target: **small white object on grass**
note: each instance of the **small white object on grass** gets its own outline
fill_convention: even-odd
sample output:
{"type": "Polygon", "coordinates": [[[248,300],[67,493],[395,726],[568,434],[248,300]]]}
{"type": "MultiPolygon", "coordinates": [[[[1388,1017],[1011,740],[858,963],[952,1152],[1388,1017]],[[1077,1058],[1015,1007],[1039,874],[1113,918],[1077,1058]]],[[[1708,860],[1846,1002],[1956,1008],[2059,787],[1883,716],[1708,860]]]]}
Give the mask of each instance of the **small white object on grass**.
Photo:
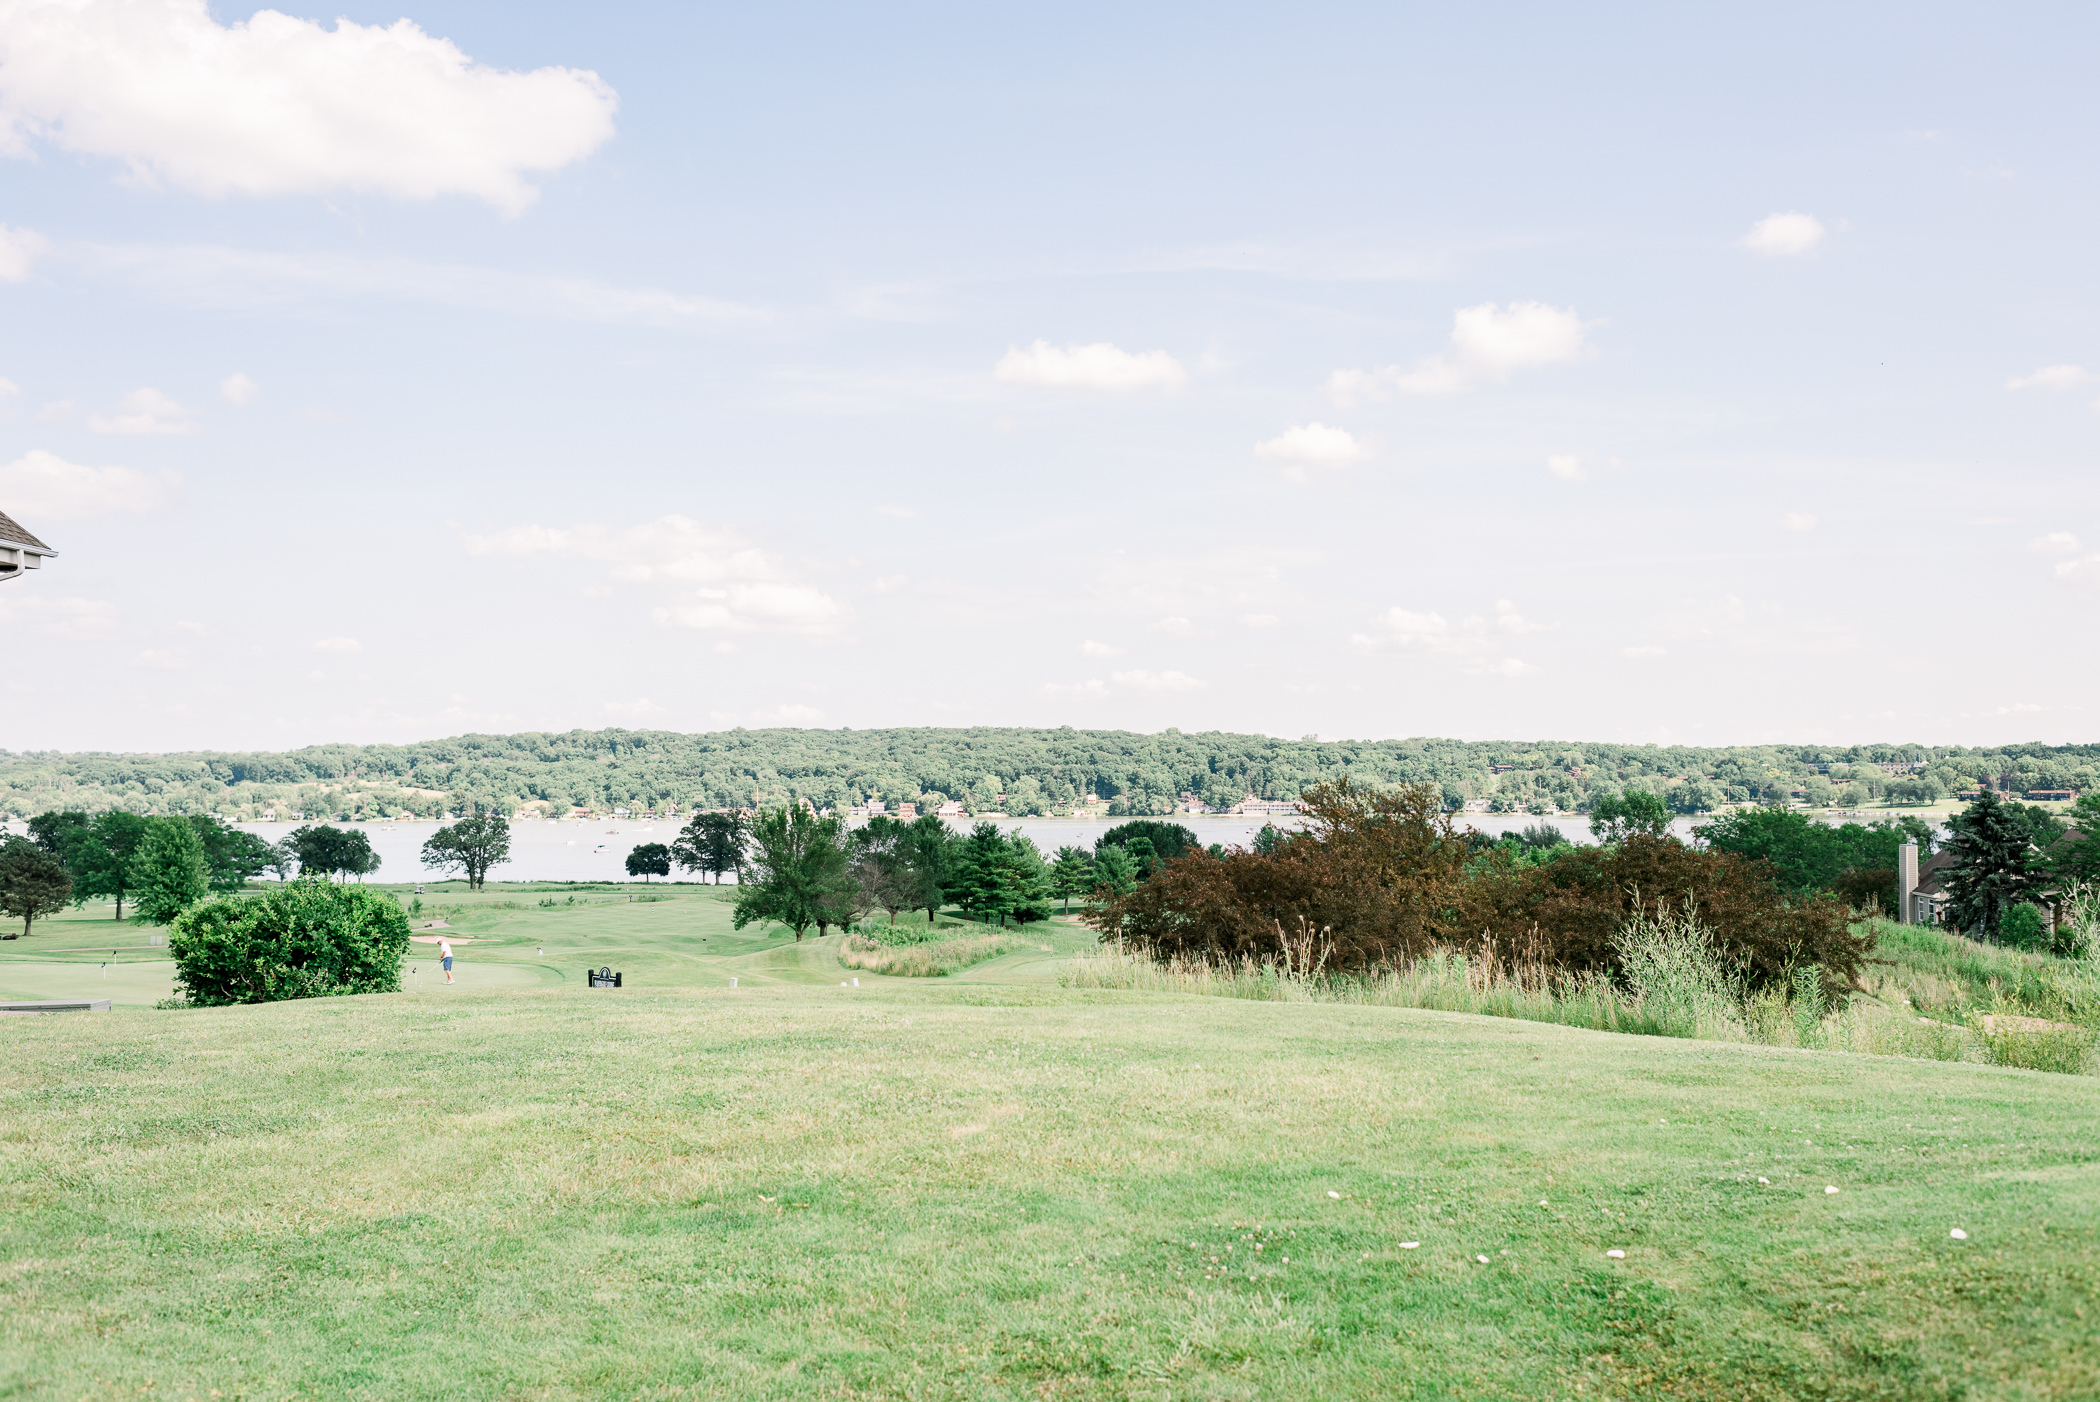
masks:
{"type": "Polygon", "coordinates": [[[1331,1199],[1339,1199],[1341,1196],[1338,1191],[1329,1190],[1327,1195],[1331,1199]]]}
{"type": "Polygon", "coordinates": [[[728,985],[733,989],[738,986],[738,981],[736,977],[732,976],[728,985]]]}
{"type": "Polygon", "coordinates": [[[1968,1235],[1964,1229],[1957,1227],[1951,1230],[1949,1235],[1951,1239],[1959,1241],[1967,1241],[1968,1235]]]}
{"type": "Polygon", "coordinates": [[[1618,1249],[1611,1249],[1604,1254],[1611,1259],[1624,1259],[1626,1254],[1624,1250],[1618,1249]]]}
{"type": "Polygon", "coordinates": [[[1764,1177],[1760,1176],[1757,1181],[1762,1185],[1769,1185],[1770,1180],[1764,1177]]]}
{"type": "Polygon", "coordinates": [[[1421,1243],[1414,1241],[1400,1243],[1399,1246],[1401,1250],[1413,1250],[1419,1247],[1421,1243]]]}
{"type": "Polygon", "coordinates": [[[1836,1194],[1840,1191],[1838,1187],[1834,1186],[1826,1186],[1824,1191],[1827,1195],[1836,1194]]]}
{"type": "Polygon", "coordinates": [[[1476,1261],[1482,1264],[1490,1264],[1490,1258],[1483,1254],[1475,1256],[1476,1261]]]}
{"type": "Polygon", "coordinates": [[[857,975],[851,979],[851,986],[857,988],[859,985],[857,975]]]}

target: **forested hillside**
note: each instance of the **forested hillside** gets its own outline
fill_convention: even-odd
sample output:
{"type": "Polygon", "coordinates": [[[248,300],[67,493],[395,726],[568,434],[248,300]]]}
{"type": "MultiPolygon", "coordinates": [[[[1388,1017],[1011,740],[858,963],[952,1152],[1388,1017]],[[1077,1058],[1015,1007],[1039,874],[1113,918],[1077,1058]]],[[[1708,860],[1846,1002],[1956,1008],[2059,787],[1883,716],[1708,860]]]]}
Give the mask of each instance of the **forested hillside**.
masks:
{"type": "Polygon", "coordinates": [[[476,801],[506,812],[526,808],[770,805],[796,797],[833,807],[876,795],[890,802],[958,798],[974,811],[1053,812],[1087,796],[1108,801],[1114,813],[1165,814],[1185,791],[1222,806],[1245,796],[1288,800],[1315,780],[1345,774],[1380,783],[1430,779],[1453,801],[1483,797],[1502,810],[1583,809],[1593,795],[1634,785],[1655,790],[1682,812],[1803,789],[1809,798],[1918,801],[1979,783],[2006,790],[2100,788],[2100,746],[2023,745],[1980,750],[1915,746],[1692,748],[1547,741],[1287,741],[1259,735],[979,728],[878,730],[738,730],[705,734],[620,730],[464,736],[405,745],[324,745],[283,753],[81,754],[0,752],[0,811],[25,816],[60,807],[254,817],[266,806],[336,816],[432,815],[476,801]]]}

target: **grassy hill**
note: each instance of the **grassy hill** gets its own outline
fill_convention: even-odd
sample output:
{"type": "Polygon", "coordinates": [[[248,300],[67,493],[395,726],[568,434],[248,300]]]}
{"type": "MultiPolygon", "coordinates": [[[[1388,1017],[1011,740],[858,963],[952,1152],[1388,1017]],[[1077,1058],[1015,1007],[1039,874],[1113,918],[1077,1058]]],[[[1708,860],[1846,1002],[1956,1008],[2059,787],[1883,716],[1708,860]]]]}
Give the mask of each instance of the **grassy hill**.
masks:
{"type": "MultiPolygon", "coordinates": [[[[415,993],[235,1009],[7,1019],[0,1075],[0,1396],[435,1398],[1650,1398],[2074,1398],[2099,1394],[2100,1115],[2089,1079],[1977,1066],[1640,1038],[1418,1010],[1065,990],[1056,967],[1081,930],[944,980],[848,979],[831,943],[733,931],[713,892],[636,905],[565,889],[436,896],[461,936],[458,985],[443,986],[420,946],[415,993]],[[583,967],[622,968],[626,989],[586,993],[583,967]]],[[[107,922],[75,917],[0,953],[0,992],[99,980],[107,922]]],[[[151,995],[154,949],[117,968],[151,995]]]]}

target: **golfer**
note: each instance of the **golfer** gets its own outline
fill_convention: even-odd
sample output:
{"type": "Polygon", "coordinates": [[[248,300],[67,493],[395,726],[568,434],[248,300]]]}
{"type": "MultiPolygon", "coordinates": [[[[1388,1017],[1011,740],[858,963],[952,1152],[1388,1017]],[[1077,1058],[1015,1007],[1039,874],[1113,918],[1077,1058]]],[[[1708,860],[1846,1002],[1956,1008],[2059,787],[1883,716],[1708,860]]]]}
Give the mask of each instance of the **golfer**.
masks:
{"type": "Polygon", "coordinates": [[[439,943],[439,950],[443,969],[445,973],[445,981],[449,984],[454,982],[452,971],[453,965],[453,951],[448,939],[441,935],[439,943]]]}

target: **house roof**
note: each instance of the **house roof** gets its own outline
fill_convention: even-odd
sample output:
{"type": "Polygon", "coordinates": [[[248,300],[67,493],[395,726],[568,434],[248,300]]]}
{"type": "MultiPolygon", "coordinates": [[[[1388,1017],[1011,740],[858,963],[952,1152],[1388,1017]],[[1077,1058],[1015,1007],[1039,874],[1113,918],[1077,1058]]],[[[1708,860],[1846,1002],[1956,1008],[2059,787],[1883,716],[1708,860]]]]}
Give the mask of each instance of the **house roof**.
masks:
{"type": "Polygon", "coordinates": [[[0,511],[0,543],[30,548],[42,554],[56,554],[50,548],[4,513],[0,511]]]}
{"type": "Polygon", "coordinates": [[[1943,850],[1933,855],[1919,867],[1919,884],[1914,888],[1916,892],[1929,895],[1941,894],[1942,890],[1937,874],[1953,862],[1953,855],[1943,850]]]}

